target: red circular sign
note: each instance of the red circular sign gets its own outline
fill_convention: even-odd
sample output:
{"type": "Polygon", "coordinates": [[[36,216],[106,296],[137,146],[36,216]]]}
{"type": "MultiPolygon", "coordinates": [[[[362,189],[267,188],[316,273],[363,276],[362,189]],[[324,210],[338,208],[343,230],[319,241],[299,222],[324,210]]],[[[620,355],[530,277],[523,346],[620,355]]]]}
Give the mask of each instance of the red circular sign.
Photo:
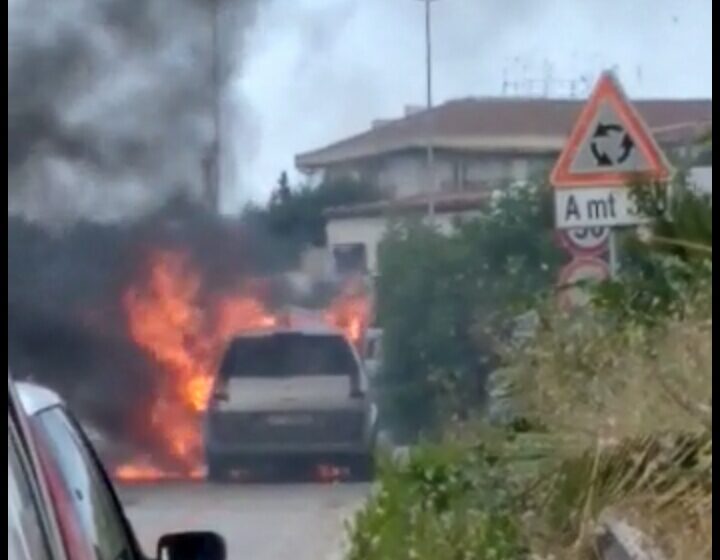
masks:
{"type": "Polygon", "coordinates": [[[587,228],[574,228],[560,231],[560,241],[565,248],[574,256],[581,257],[596,257],[606,253],[609,249],[609,243],[611,232],[609,228],[603,227],[591,227],[587,228]]]}
{"type": "Polygon", "coordinates": [[[592,258],[580,258],[573,261],[561,270],[558,282],[560,306],[565,309],[586,305],[590,300],[590,296],[584,286],[585,282],[601,282],[607,280],[610,276],[609,264],[600,259],[592,258]]]}

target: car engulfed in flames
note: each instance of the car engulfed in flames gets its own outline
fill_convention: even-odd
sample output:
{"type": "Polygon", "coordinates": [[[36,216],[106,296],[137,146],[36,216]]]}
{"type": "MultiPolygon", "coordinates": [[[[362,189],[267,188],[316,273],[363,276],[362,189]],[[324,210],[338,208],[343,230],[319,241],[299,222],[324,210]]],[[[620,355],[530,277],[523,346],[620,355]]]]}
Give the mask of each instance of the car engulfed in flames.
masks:
{"type": "MultiPolygon", "coordinates": [[[[202,272],[181,251],[158,251],[150,255],[143,276],[126,290],[123,300],[128,330],[133,341],[143,352],[152,365],[155,384],[149,406],[141,418],[134,419],[135,430],[151,434],[155,449],[141,453],[114,467],[114,474],[121,482],[144,482],[168,479],[199,479],[204,473],[202,422],[209,405],[216,371],[223,352],[230,340],[245,332],[276,327],[280,324],[296,321],[291,314],[268,308],[256,283],[244,283],[224,293],[208,295],[204,289],[202,272]]],[[[305,315],[341,331],[359,349],[370,315],[370,299],[353,285],[344,290],[324,309],[305,315]]]]}

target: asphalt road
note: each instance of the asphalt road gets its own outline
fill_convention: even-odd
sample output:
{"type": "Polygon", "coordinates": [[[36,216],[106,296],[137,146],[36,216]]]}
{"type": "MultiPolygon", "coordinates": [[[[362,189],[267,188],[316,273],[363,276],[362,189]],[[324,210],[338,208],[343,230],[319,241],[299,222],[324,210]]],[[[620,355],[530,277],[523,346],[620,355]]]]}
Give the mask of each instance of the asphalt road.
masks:
{"type": "Polygon", "coordinates": [[[228,543],[229,560],[341,560],[345,532],[344,523],[362,503],[370,489],[364,485],[236,485],[174,484],[169,485],[126,487],[120,493],[139,539],[146,551],[153,551],[158,538],[165,533],[184,530],[213,530],[223,534],[228,543]]]}

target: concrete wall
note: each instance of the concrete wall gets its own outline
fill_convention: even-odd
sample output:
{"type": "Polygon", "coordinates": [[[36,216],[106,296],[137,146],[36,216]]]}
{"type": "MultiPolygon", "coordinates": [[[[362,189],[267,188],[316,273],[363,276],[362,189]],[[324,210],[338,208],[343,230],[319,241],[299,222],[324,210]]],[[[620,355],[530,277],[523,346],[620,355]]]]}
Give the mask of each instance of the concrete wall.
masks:
{"type": "MultiPolygon", "coordinates": [[[[369,274],[376,275],[378,271],[378,249],[388,229],[388,219],[382,216],[360,217],[333,219],[327,224],[328,250],[331,255],[336,247],[346,245],[364,245],[367,257],[367,266],[369,274]]],[[[451,232],[457,219],[469,219],[476,215],[476,212],[464,212],[460,213],[452,213],[438,214],[435,218],[435,224],[442,232],[447,234],[451,232]]]]}
{"type": "Polygon", "coordinates": [[[327,226],[328,249],[331,255],[338,246],[360,244],[365,246],[367,257],[367,266],[370,274],[375,274],[377,270],[377,249],[385,234],[387,227],[386,219],[382,217],[356,217],[330,220],[327,226]]]}

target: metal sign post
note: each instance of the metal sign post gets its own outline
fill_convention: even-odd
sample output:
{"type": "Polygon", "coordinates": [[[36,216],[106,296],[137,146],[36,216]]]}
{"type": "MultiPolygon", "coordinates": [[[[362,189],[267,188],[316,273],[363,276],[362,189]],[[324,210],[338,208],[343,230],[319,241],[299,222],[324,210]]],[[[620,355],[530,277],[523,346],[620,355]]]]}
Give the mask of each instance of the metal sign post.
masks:
{"type": "Polygon", "coordinates": [[[609,243],[609,259],[610,277],[615,280],[618,279],[620,266],[619,259],[618,234],[617,230],[612,230],[610,234],[609,243]]]}

